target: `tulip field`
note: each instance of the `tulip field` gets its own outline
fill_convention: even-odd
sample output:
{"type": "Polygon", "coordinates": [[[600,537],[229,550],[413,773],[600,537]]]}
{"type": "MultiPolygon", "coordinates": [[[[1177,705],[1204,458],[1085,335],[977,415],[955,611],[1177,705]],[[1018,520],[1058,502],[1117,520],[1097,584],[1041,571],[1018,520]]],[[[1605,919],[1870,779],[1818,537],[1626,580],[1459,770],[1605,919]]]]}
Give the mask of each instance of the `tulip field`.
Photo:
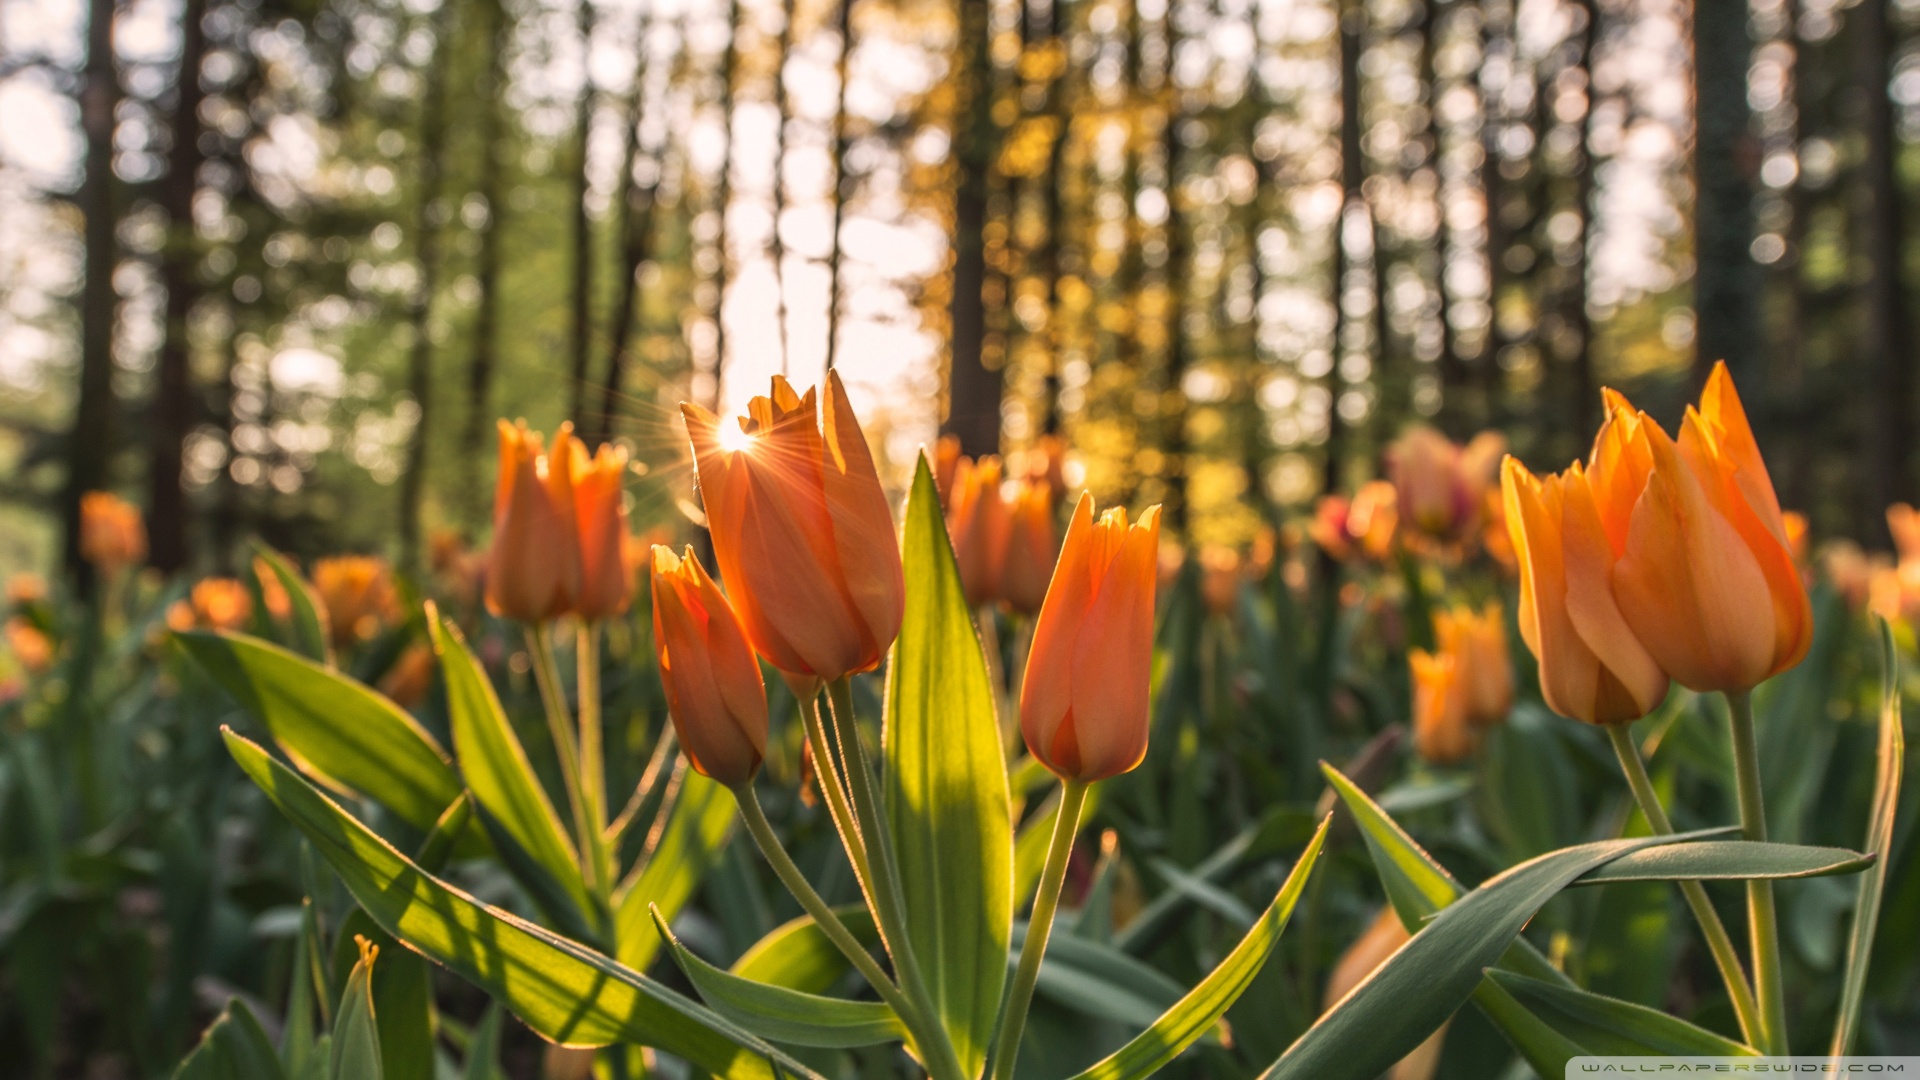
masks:
{"type": "Polygon", "coordinates": [[[483,547],[439,536],[418,573],[360,554],[299,561],[260,543],[239,575],[168,579],[142,570],[147,540],[140,511],[106,492],[85,500],[82,543],[92,589],[21,575],[10,583],[0,718],[0,1076],[345,1080],[929,1077],[938,1080],[1236,1078],[1557,1080],[1590,1055],[1655,1059],[1920,1054],[1920,862],[1904,723],[1920,602],[1920,513],[1889,507],[1899,561],[1808,540],[1805,519],[1781,505],[1733,382],[1720,367],[1683,417],[1653,416],[1609,390],[1589,455],[1531,472],[1490,432],[1463,446],[1413,425],[1381,455],[1379,479],[1267,520],[1250,546],[1183,546],[1163,530],[1160,506],[1106,506],[1071,484],[1074,448],[1051,439],[1003,460],[927,447],[903,491],[887,486],[839,375],[806,389],[780,378],[737,419],[686,405],[682,444],[698,499],[676,520],[642,520],[622,494],[628,449],[501,422],[492,529],[483,547]]]}

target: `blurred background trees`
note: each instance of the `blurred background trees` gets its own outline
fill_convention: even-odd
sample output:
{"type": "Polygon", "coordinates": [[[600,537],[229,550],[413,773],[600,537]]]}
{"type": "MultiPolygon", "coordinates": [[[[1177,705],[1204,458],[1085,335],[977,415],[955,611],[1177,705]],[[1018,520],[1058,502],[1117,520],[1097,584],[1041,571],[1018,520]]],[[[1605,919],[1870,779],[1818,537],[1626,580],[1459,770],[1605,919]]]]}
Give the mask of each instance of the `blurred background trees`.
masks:
{"type": "Polygon", "coordinates": [[[1885,0],[1078,0],[0,0],[0,570],[69,558],[79,493],[113,487],[145,503],[159,568],[229,568],[250,534],[305,555],[356,547],[420,559],[428,529],[485,530],[495,416],[575,424],[634,446],[641,520],[691,504],[676,401],[736,406],[777,371],[811,382],[829,361],[845,373],[895,472],[943,430],[976,454],[1066,435],[1100,499],[1168,503],[1168,523],[1202,542],[1242,543],[1270,513],[1373,475],[1382,446],[1421,417],[1458,437],[1494,424],[1536,463],[1577,454],[1598,418],[1597,387],[1616,384],[1668,415],[1720,357],[1734,366],[1787,504],[1809,512],[1817,531],[1880,541],[1882,506],[1917,495],[1909,200],[1920,104],[1912,5],[1885,0]]]}

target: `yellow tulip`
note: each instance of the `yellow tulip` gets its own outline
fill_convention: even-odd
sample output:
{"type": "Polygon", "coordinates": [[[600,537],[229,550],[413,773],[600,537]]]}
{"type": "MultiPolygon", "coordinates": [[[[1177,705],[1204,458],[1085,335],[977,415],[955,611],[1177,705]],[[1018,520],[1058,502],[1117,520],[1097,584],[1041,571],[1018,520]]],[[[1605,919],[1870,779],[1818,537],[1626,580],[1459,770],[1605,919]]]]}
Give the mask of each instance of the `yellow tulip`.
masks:
{"type": "Polygon", "coordinates": [[[655,546],[652,561],[653,626],[658,661],[671,717],[683,749],[696,770],[731,787],[751,780],[763,761],[768,735],[768,712],[761,671],[735,610],[689,548],[683,559],[664,546],[655,546]]]}
{"type": "Polygon", "coordinates": [[[497,616],[534,624],[550,620],[570,611],[581,585],[572,477],[573,458],[571,424],[563,424],[556,433],[551,453],[543,452],[541,435],[528,429],[523,421],[511,425],[503,420],[498,424],[500,457],[494,509],[494,532],[486,570],[485,600],[488,610],[497,616]]]}
{"type": "Polygon", "coordinates": [[[868,447],[838,374],[829,372],[827,400],[816,411],[816,389],[800,397],[783,377],[775,376],[770,396],[754,398],[736,430],[723,432],[718,418],[698,405],[682,405],[691,438],[702,498],[721,574],[754,648],[782,671],[797,678],[830,680],[878,666],[899,630],[904,611],[904,580],[893,520],[868,447]]]}
{"type": "Polygon", "coordinates": [[[1072,514],[1058,563],[1036,622],[1020,702],[1020,721],[1025,742],[1031,754],[1063,779],[1089,782],[1124,773],[1137,766],[1145,754],[1149,723],[1149,682],[1159,538],[1160,507],[1151,507],[1130,527],[1123,508],[1112,508],[1095,522],[1091,497],[1084,494],[1072,514]]]}

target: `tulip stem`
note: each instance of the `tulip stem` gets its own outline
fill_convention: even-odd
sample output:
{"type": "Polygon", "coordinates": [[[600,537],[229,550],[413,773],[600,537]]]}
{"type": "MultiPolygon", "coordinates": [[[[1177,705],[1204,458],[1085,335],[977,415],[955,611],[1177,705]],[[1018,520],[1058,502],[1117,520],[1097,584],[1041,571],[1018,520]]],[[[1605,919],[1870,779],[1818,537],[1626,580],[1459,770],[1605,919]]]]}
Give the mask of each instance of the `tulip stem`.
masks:
{"type": "MultiPolygon", "coordinates": [[[[1701,882],[1682,880],[1677,882],[1701,929],[1727,988],[1744,1037],[1757,1048],[1764,1035],[1760,1012],[1731,937],[1701,882]]],[[[1648,774],[1644,760],[1629,730],[1630,723],[1604,725],[1634,797],[1653,835],[1673,835],[1674,830],[1648,774]]]]}
{"type": "Polygon", "coordinates": [[[533,662],[533,668],[559,764],[579,847],[578,855],[588,867],[588,875],[592,876],[592,867],[586,861],[592,848],[589,842],[591,828],[581,798],[580,766],[575,739],[571,729],[571,720],[552,647],[545,630],[545,624],[528,624],[526,628],[526,637],[533,662]]]}
{"type": "Polygon", "coordinates": [[[860,830],[847,799],[846,789],[840,778],[838,766],[825,727],[816,696],[813,700],[800,701],[799,708],[802,722],[812,756],[817,784],[827,803],[830,818],[834,823],[863,891],[871,894],[871,866],[860,830]]]}
{"type": "Polygon", "coordinates": [[[1014,978],[1010,985],[992,1060],[992,1080],[1011,1080],[1031,1000],[1058,906],[1071,853],[1085,804],[1087,784],[1077,780],[1065,780],[1054,829],[1039,882],[1014,978]]]}
{"type": "MultiPolygon", "coordinates": [[[[911,1001],[932,1021],[941,1016],[932,1001],[908,938],[900,878],[880,809],[874,778],[860,739],[853,703],[851,678],[843,676],[826,684],[849,800],[868,854],[871,907],[884,943],[899,973],[901,985],[911,1001]]],[[[967,1075],[943,1027],[938,1027],[935,1044],[922,1046],[930,1074],[963,1077],[967,1075]]]]}
{"type": "Polygon", "coordinates": [[[926,1020],[808,881],[781,844],[759,801],[753,784],[749,781],[733,788],[742,817],[757,846],[783,884],[822,931],[866,979],[913,1033],[915,1042],[924,1045],[929,1041],[923,1030],[926,1020]]]}
{"type": "Polygon", "coordinates": [[[590,852],[583,851],[582,856],[591,860],[591,878],[604,893],[610,890],[614,875],[604,837],[607,816],[603,743],[600,665],[601,622],[581,620],[576,633],[576,668],[578,703],[578,746],[582,805],[587,820],[582,832],[590,841],[590,852]]]}
{"type": "MultiPolygon", "coordinates": [[[[1783,980],[1776,907],[1772,881],[1758,878],[1747,883],[1750,934],[1760,1011],[1768,1045],[1763,1048],[1767,1053],[1780,1056],[1788,1054],[1783,980]]],[[[1729,710],[1736,784],[1743,835],[1746,840],[1764,843],[1768,838],[1750,692],[1744,690],[1725,693],[1729,710]]]]}

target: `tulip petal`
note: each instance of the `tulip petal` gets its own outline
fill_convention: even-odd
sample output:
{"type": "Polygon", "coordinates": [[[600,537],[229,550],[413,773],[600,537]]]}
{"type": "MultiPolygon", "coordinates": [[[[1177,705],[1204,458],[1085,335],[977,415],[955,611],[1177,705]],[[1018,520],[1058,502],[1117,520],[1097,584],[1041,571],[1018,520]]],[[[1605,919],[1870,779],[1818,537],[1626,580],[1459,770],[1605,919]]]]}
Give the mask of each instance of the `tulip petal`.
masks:
{"type": "Polygon", "coordinates": [[[1080,755],[1079,779],[1100,779],[1125,772],[1138,765],[1146,749],[1152,645],[1154,591],[1157,580],[1159,510],[1149,509],[1135,526],[1127,527],[1123,511],[1104,520],[1095,530],[1113,551],[1100,577],[1072,655],[1071,691],[1080,755]]]}
{"type": "MultiPolygon", "coordinates": [[[[1733,525],[1715,508],[1676,445],[1656,423],[1643,415],[1640,430],[1654,462],[1646,488],[1634,510],[1626,551],[1613,570],[1615,594],[1628,625],[1663,669],[1684,685],[1701,692],[1750,688],[1764,679],[1772,664],[1775,642],[1774,609],[1765,574],[1733,525]]],[[[1688,425],[1682,436],[1690,441],[1699,438],[1697,425],[1688,425]]]]}
{"type": "Polygon", "coordinates": [[[1627,624],[1612,591],[1613,550],[1606,535],[1587,478],[1577,464],[1563,480],[1562,542],[1567,592],[1566,608],[1570,622],[1616,683],[1635,703],[1637,717],[1651,710],[1667,695],[1668,678],[1627,624]]]}
{"type": "Polygon", "coordinates": [[[823,485],[832,520],[834,546],[849,595],[867,631],[875,663],[898,635],[904,615],[904,577],[895,525],[867,443],[838,372],[828,372],[829,392],[823,418],[823,446],[828,456],[822,463],[823,485]]]}
{"type": "Polygon", "coordinates": [[[1035,625],[1026,670],[1021,689],[1020,714],[1023,733],[1030,750],[1037,747],[1050,748],[1072,705],[1072,670],[1077,636],[1095,591],[1095,581],[1087,560],[1095,529],[1092,515],[1093,499],[1084,493],[1072,512],[1062,550],[1035,625]]]}

